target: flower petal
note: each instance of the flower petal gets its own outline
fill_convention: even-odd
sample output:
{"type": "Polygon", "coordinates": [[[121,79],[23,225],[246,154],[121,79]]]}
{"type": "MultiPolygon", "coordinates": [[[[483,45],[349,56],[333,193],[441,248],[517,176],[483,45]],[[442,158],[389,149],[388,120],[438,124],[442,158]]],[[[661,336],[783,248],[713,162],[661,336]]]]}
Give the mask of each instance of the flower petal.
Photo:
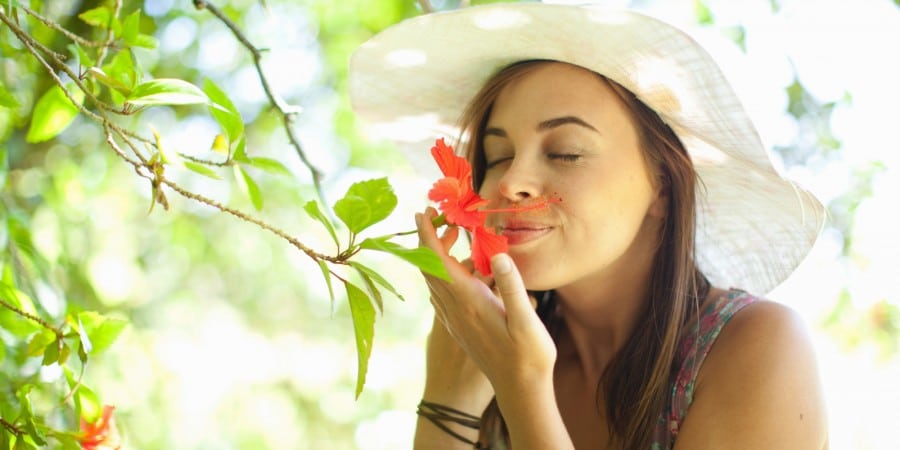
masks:
{"type": "Polygon", "coordinates": [[[432,155],[438,165],[444,176],[458,179],[466,182],[471,176],[471,168],[468,162],[463,158],[456,155],[452,147],[445,144],[444,138],[436,140],[435,145],[431,150],[432,155]]]}
{"type": "Polygon", "coordinates": [[[508,245],[506,236],[497,235],[492,228],[488,228],[479,226],[474,229],[473,235],[472,250],[471,258],[476,270],[485,276],[491,276],[490,259],[495,255],[499,253],[504,253],[508,251],[508,245]]]}

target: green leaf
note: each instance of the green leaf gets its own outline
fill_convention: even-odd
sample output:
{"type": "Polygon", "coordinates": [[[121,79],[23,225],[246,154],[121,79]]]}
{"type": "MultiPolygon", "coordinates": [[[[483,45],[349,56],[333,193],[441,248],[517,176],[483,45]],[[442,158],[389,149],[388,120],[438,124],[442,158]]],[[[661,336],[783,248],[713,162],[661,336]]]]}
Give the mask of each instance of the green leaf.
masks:
{"type": "Polygon", "coordinates": [[[80,384],[74,397],[78,407],[81,411],[80,418],[90,423],[94,423],[99,419],[102,413],[102,405],[96,393],[92,390],[83,384],[80,384]]]}
{"type": "Polygon", "coordinates": [[[694,0],[694,6],[697,23],[703,25],[712,25],[714,21],[711,11],[706,3],[702,0],[694,0]]]}
{"type": "Polygon", "coordinates": [[[79,45],[74,42],[67,46],[70,53],[77,58],[79,65],[83,67],[89,67],[94,66],[95,62],[93,58],[79,45]]]}
{"type": "Polygon", "coordinates": [[[327,262],[323,260],[316,260],[322,272],[324,278],[326,282],[329,293],[330,299],[333,305],[335,299],[334,295],[332,282],[331,275],[327,266],[327,262]]]}
{"type": "Polygon", "coordinates": [[[89,67],[86,72],[89,75],[95,80],[107,87],[116,91],[125,96],[131,95],[131,88],[120,80],[106,74],[102,69],[94,67],[89,67]]]}
{"type": "Polygon", "coordinates": [[[238,141],[232,159],[237,162],[248,163],[251,162],[246,153],[246,148],[245,150],[246,142],[245,137],[242,135],[238,141]]]}
{"type": "Polygon", "coordinates": [[[246,172],[240,165],[234,165],[234,175],[238,185],[242,192],[249,197],[253,205],[256,210],[261,210],[263,206],[263,198],[260,189],[256,183],[246,172]]]}
{"type": "Polygon", "coordinates": [[[207,78],[203,84],[203,90],[211,102],[209,108],[209,112],[222,128],[228,138],[229,142],[235,143],[242,137],[244,130],[244,124],[240,113],[225,92],[220,88],[211,80],[207,78]],[[211,106],[218,105],[218,107],[211,106]]]}
{"type": "Polygon", "coordinates": [[[122,38],[128,46],[135,46],[135,45],[140,34],[140,20],[141,12],[139,8],[126,17],[122,25],[122,38]]]}
{"type": "Polygon", "coordinates": [[[281,162],[274,159],[263,157],[250,157],[250,165],[254,167],[274,174],[281,175],[292,176],[292,174],[288,168],[284,166],[281,162]]]}
{"type": "Polygon", "coordinates": [[[46,346],[43,352],[43,356],[42,365],[47,366],[57,362],[60,358],[61,355],[60,348],[58,341],[54,339],[51,343],[46,346]]]}
{"type": "Polygon", "coordinates": [[[90,342],[90,347],[89,354],[96,355],[102,352],[111,346],[128,324],[125,320],[110,318],[93,311],[84,311],[77,314],[80,329],[83,329],[90,342]]]}
{"type": "Polygon", "coordinates": [[[354,183],[348,190],[344,197],[336,202],[334,206],[335,213],[347,226],[350,231],[357,234],[366,228],[388,217],[397,204],[397,198],[388,182],[386,177],[354,183]]]}
{"type": "Polygon", "coordinates": [[[109,27],[111,20],[113,16],[112,12],[109,8],[101,6],[102,7],[93,8],[78,15],[79,18],[86,23],[92,26],[103,28],[105,29],[109,27]]]}
{"type": "Polygon", "coordinates": [[[347,282],[345,284],[353,322],[357,349],[358,363],[357,379],[355,395],[357,399],[362,392],[365,382],[369,358],[370,358],[374,335],[375,310],[368,296],[359,288],[351,283],[347,282]]]}
{"type": "Polygon", "coordinates": [[[329,219],[321,211],[317,202],[313,200],[311,200],[304,205],[304,209],[309,216],[323,224],[331,236],[339,251],[340,248],[340,244],[333,225],[329,219]]]}
{"type": "Polygon", "coordinates": [[[19,103],[11,93],[3,86],[2,82],[0,82],[0,107],[15,109],[19,107],[19,103]]]}
{"type": "Polygon", "coordinates": [[[392,254],[414,265],[424,272],[445,280],[450,281],[449,275],[440,258],[435,252],[426,247],[421,247],[410,249],[389,241],[384,238],[375,239],[369,238],[360,243],[360,248],[385,252],[392,254]]]}
{"type": "MultiPolygon", "coordinates": [[[[375,284],[365,271],[359,270],[357,267],[357,271],[365,283],[366,289],[369,295],[375,302],[378,307],[379,311],[383,314],[383,300],[382,295],[375,284]]],[[[351,261],[351,267],[353,264],[351,261]]]]}
{"type": "Polygon", "coordinates": [[[16,391],[16,396],[19,400],[21,405],[20,419],[24,421],[24,429],[37,445],[42,446],[46,444],[45,437],[35,425],[33,409],[30,398],[28,396],[30,392],[35,386],[31,384],[25,384],[16,391]]]}
{"type": "Polygon", "coordinates": [[[148,81],[140,84],[135,87],[130,95],[126,97],[126,102],[138,106],[175,105],[204,104],[209,103],[209,99],[204,92],[192,84],[186,81],[178,79],[167,79],[163,78],[148,81]]]}
{"type": "MultiPolygon", "coordinates": [[[[1,305],[0,306],[0,327],[16,336],[23,338],[43,329],[40,325],[30,319],[26,318],[11,310],[1,305]]],[[[9,285],[4,282],[0,282],[0,300],[19,310],[29,314],[35,315],[36,313],[33,303],[29,297],[23,292],[9,285]]]]}
{"type": "MultiPolygon", "coordinates": [[[[77,106],[70,101],[62,87],[54,85],[35,103],[31,123],[25,139],[30,143],[36,143],[46,141],[55,137],[71,124],[79,112],[77,106]]],[[[69,91],[76,102],[81,106],[85,94],[70,84],[69,91]]]]}
{"type": "Polygon", "coordinates": [[[397,297],[402,301],[405,301],[404,297],[384,278],[374,270],[360,263],[352,261],[348,261],[350,265],[362,273],[397,297]]]}
{"type": "Polygon", "coordinates": [[[26,346],[25,353],[27,356],[32,357],[38,356],[44,354],[47,346],[51,343],[56,341],[56,335],[52,331],[42,327],[42,330],[34,335],[26,346]]]}
{"type": "Polygon", "coordinates": [[[151,126],[151,130],[155,140],[156,148],[158,150],[161,161],[164,164],[180,167],[185,164],[179,154],[165,143],[157,130],[151,126]]]}
{"type": "Polygon", "coordinates": [[[110,77],[119,81],[122,85],[126,87],[128,92],[124,94],[115,89],[111,93],[115,100],[120,103],[124,103],[125,99],[116,97],[126,96],[130,95],[135,87],[140,81],[142,77],[138,67],[134,62],[131,56],[131,52],[123,51],[115,53],[111,61],[103,66],[103,72],[110,77]]]}
{"type": "Polygon", "coordinates": [[[209,167],[205,165],[190,161],[184,161],[184,166],[188,169],[205,176],[217,180],[221,180],[221,178],[216,171],[209,167]]]}
{"type": "Polygon", "coordinates": [[[133,46],[151,49],[156,49],[159,44],[158,40],[154,36],[143,34],[139,34],[134,42],[133,46]]]}

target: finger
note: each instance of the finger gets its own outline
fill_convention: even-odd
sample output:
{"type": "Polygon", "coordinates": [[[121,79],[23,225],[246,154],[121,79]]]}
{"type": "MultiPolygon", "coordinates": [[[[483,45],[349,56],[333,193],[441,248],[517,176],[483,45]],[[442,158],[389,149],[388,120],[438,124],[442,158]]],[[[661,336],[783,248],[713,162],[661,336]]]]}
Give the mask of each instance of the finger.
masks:
{"type": "Polygon", "coordinates": [[[506,310],[508,327],[512,329],[530,326],[536,319],[533,308],[531,308],[531,302],[523,281],[510,256],[504,253],[500,253],[491,258],[491,267],[494,277],[495,287],[500,296],[506,310]]]}
{"type": "Polygon", "coordinates": [[[459,235],[459,227],[451,225],[446,228],[444,232],[440,238],[441,243],[443,247],[448,253],[455,243],[459,235]]]}
{"type": "Polygon", "coordinates": [[[433,214],[433,210],[425,212],[425,214],[417,213],[415,217],[420,245],[431,249],[437,254],[450,274],[452,279],[463,275],[463,273],[468,274],[465,270],[455,258],[449,255],[448,250],[444,246],[440,238],[437,236],[436,231],[431,221],[428,217],[433,214]]]}

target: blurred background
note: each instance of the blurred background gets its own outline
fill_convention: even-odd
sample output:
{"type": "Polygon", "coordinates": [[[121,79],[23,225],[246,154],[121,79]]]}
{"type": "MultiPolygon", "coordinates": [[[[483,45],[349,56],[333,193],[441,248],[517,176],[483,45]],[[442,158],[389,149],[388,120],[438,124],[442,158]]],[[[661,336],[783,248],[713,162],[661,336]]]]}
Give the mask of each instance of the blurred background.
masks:
{"type": "MultiPolygon", "coordinates": [[[[80,117],[56,139],[36,145],[24,142],[33,103],[53,82],[35,62],[21,56],[21,47],[3,26],[0,80],[20,106],[0,109],[0,146],[9,161],[2,178],[4,261],[16,245],[15,234],[27,234],[46,266],[34,268],[32,295],[46,314],[59,317],[71,303],[131,322],[110,351],[92,361],[84,379],[115,411],[127,449],[409,449],[424,373],[424,342],[431,323],[430,306],[418,271],[394,258],[367,258],[408,300],[387,297],[375,325],[375,338],[365,391],[355,400],[356,350],[349,310],[341,293],[332,305],[317,265],[286,242],[254,226],[172,194],[170,211],[149,211],[150,185],[112,153],[95,123],[80,117]]],[[[769,296],[802,312],[815,339],[829,408],[832,449],[896,449],[900,399],[900,286],[900,243],[895,210],[900,189],[900,141],[894,112],[900,102],[900,2],[888,0],[666,0],[603,2],[641,10],[688,29],[713,53],[735,85],[783,171],[815,193],[829,207],[829,221],[814,250],[792,278],[769,296]]],[[[387,175],[399,198],[398,210],[372,233],[413,230],[412,214],[426,207],[427,184],[394,146],[368,135],[348,107],[346,84],[348,58],[353,49],[379,30],[430,8],[446,11],[470,4],[456,0],[232,0],[218,5],[263,52],[261,63],[277,95],[302,108],[294,127],[313,163],[325,174],[323,189],[331,204],[355,181],[387,175]]],[[[181,78],[199,85],[209,77],[231,96],[246,122],[248,153],[280,160],[290,169],[291,176],[253,173],[263,192],[264,207],[257,215],[324,253],[334,251],[330,237],[301,210],[315,196],[308,171],[290,147],[279,117],[265,97],[250,55],[219,20],[185,0],[149,0],[124,3],[124,11],[143,10],[142,31],[158,39],[158,49],[134,49],[134,59],[153,77],[181,78]]],[[[153,126],[177,150],[206,152],[219,129],[204,107],[157,107],[146,110],[129,125],[146,135],[153,126]]],[[[240,210],[252,210],[250,201],[229,181],[218,181],[183,173],[179,183],[240,210]]],[[[74,16],[104,1],[31,3],[74,31],[86,26],[74,16]]],[[[37,37],[52,42],[52,30],[37,37]]]]}

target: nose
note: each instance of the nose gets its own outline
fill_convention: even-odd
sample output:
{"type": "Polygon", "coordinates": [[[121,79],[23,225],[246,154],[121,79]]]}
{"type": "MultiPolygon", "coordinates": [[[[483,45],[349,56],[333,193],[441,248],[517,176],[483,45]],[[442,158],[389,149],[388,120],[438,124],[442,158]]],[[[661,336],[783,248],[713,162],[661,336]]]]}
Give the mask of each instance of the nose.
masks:
{"type": "Polygon", "coordinates": [[[500,178],[498,182],[498,188],[500,193],[504,198],[512,203],[518,203],[541,196],[541,184],[539,172],[536,167],[523,158],[514,158],[507,169],[500,178]]]}

